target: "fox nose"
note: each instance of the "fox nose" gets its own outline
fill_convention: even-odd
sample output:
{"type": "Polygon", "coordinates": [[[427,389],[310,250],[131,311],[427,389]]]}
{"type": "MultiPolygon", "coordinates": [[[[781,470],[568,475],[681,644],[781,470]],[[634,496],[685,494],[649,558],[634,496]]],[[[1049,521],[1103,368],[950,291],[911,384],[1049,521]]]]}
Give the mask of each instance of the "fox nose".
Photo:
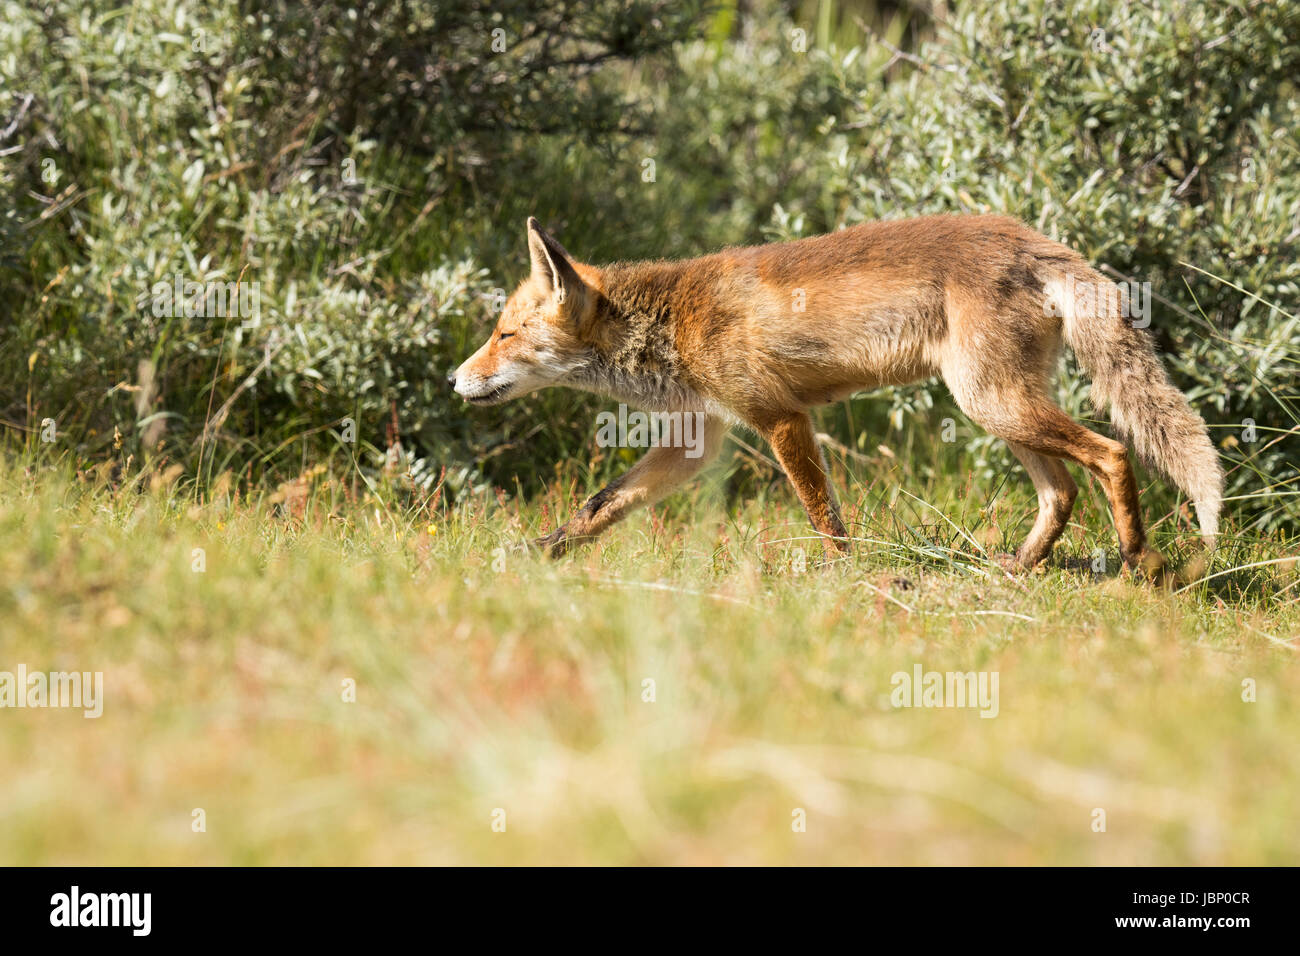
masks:
{"type": "Polygon", "coordinates": [[[452,371],[447,377],[446,381],[449,386],[454,389],[456,385],[457,377],[456,372],[452,371]]]}

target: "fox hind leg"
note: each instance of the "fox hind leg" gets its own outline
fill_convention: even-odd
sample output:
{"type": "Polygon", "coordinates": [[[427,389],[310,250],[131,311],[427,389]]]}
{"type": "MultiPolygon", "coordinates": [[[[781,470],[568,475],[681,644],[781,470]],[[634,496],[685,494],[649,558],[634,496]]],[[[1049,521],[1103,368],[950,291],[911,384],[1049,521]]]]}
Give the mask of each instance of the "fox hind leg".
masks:
{"type": "Polygon", "coordinates": [[[1015,562],[1022,567],[1032,568],[1047,558],[1066,526],[1078,493],[1078,487],[1060,460],[1037,453],[1013,441],[1009,441],[1008,445],[1024,467],[1033,482],[1037,493],[1039,510],[1033,528],[1016,553],[1015,562]]]}
{"type": "Polygon", "coordinates": [[[1164,566],[1163,558],[1147,548],[1135,478],[1127,450],[1123,444],[1091,431],[1076,422],[1042,395],[1019,393],[982,396],[977,400],[953,390],[964,411],[993,434],[1039,455],[1052,458],[1067,458],[1083,466],[1097,478],[1107,497],[1119,541],[1122,561],[1130,567],[1141,566],[1152,574],[1164,566]]]}
{"type": "Polygon", "coordinates": [[[1044,401],[1033,414],[1034,433],[1002,436],[1019,442],[1040,455],[1069,458],[1088,469],[1099,481],[1107,497],[1120,546],[1121,558],[1129,567],[1144,563],[1148,554],[1135,477],[1126,448],[1120,443],[1093,432],[1076,423],[1058,408],[1044,401]]]}

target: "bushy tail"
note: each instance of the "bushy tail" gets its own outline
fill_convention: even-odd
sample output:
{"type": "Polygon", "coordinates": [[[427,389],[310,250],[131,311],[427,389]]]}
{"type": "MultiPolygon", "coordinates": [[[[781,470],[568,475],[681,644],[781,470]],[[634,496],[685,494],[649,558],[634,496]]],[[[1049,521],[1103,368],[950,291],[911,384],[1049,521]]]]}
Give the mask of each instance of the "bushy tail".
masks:
{"type": "Polygon", "coordinates": [[[1190,407],[1184,395],[1170,381],[1147,336],[1124,313],[1115,291],[1118,287],[1090,268],[1077,265],[1047,283],[1047,293],[1062,317],[1064,338],[1092,379],[1092,400],[1099,410],[1107,407],[1120,439],[1130,446],[1144,462],[1162,472],[1186,494],[1194,505],[1204,542],[1212,549],[1218,531],[1225,475],[1203,419],[1190,407]]]}

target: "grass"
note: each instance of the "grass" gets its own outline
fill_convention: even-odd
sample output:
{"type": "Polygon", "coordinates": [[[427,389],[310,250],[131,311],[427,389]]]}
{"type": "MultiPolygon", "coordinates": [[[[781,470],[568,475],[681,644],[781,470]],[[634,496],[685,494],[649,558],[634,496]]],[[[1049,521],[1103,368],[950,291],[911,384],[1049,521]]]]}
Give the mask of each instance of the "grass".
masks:
{"type": "MultiPolygon", "coordinates": [[[[1132,60],[1040,37],[1031,62],[1002,55],[1040,28],[1011,9],[989,11],[984,56],[956,29],[921,50],[927,19],[805,0],[794,17],[723,2],[706,28],[718,55],[692,47],[599,81],[655,108],[657,128],[596,144],[527,132],[442,136],[436,157],[371,128],[336,97],[278,96],[303,84],[278,68],[234,10],[181,16],[171,5],[143,3],[85,20],[79,7],[38,15],[14,17],[0,58],[16,92],[0,181],[15,185],[1,263],[10,314],[0,346],[12,374],[0,396],[0,669],[102,670],[108,698],[98,720],[72,710],[0,709],[0,863],[1300,863],[1296,835],[1300,488],[1286,440],[1300,434],[1291,240],[1293,95],[1266,17],[1200,44],[1148,17],[1112,34],[1147,51],[1145,80],[1200,75],[1204,51],[1262,65],[1238,84],[1201,85],[1225,121],[1205,137],[1202,109],[1151,112],[1093,81],[1132,60]],[[1073,524],[1045,572],[1009,579],[987,556],[1013,548],[1032,522],[1033,494],[935,387],[822,409],[818,428],[845,439],[837,479],[858,544],[852,559],[828,561],[762,450],[735,446],[729,470],[569,559],[547,564],[514,547],[568,515],[586,488],[623,467],[624,454],[589,448],[596,400],[549,394],[498,409],[453,409],[440,379],[483,340],[493,295],[527,268],[522,222],[535,214],[591,259],[700,254],[730,243],[801,235],[880,215],[981,207],[1018,214],[1136,276],[1168,287],[1154,331],[1226,457],[1236,513],[1208,579],[1163,591],[1120,575],[1103,499],[1086,481],[1073,524]],[[136,297],[173,271],[264,283],[266,322],[255,335],[228,322],[153,320],[136,297]],[[343,457],[342,416],[356,420],[362,460],[391,429],[428,462],[453,462],[442,496],[427,499],[400,479],[372,488],[343,457]],[[999,712],[891,707],[892,676],[924,669],[997,674],[999,712]],[[83,475],[43,449],[46,418],[82,459],[120,458],[83,475]],[[1205,145],[1196,177],[1161,162],[1165,142],[1205,145]],[[193,26],[219,42],[182,66],[193,26]],[[523,505],[479,490],[491,482],[540,496],[523,505]],[[194,474],[130,464],[162,452],[194,474]],[[793,23],[808,27],[811,57],[793,53],[793,23]],[[960,442],[936,438],[944,415],[963,423],[960,442]],[[1096,178],[1098,159],[1144,175],[1096,178]],[[360,159],[358,185],[339,179],[342,158],[360,159]],[[269,365],[274,333],[297,345],[269,365]],[[658,183],[642,180],[642,156],[658,160],[658,183]],[[300,483],[275,483],[324,458],[300,483]]],[[[1158,486],[1143,495],[1157,546],[1184,566],[1191,524],[1158,486]]],[[[353,61],[325,32],[321,76],[353,61]]],[[[572,112],[538,101],[538,129],[572,112]]]]}
{"type": "MultiPolygon", "coordinates": [[[[155,470],[124,481],[11,462],[0,472],[0,669],[103,671],[106,701],[100,719],[61,709],[1,710],[0,862],[8,864],[408,864],[451,863],[1294,864],[1300,765],[1289,759],[1300,718],[1300,584],[1294,539],[1227,539],[1212,571],[1268,562],[1171,593],[1114,573],[1114,540],[1094,490],[1085,487],[1076,520],[1047,571],[1010,579],[981,555],[1010,543],[1029,526],[1033,497],[1019,475],[1004,488],[924,486],[925,503],[905,496],[885,469],[849,486],[849,513],[861,542],[851,560],[826,561],[784,488],[725,506],[716,480],[620,527],[600,544],[555,563],[513,549],[568,510],[569,488],[526,506],[485,496],[449,505],[322,474],[249,500],[219,488],[207,497],[155,470]],[[891,675],[913,669],[997,672],[1000,710],[892,708],[891,675]],[[1111,571],[1097,576],[1087,567],[1096,546],[1108,548],[1111,571]],[[806,811],[806,833],[791,830],[795,809],[806,811]],[[505,833],[492,830],[496,809],[505,810],[505,833]]],[[[1157,543],[1176,555],[1184,533],[1170,519],[1156,525],[1157,543]]]]}

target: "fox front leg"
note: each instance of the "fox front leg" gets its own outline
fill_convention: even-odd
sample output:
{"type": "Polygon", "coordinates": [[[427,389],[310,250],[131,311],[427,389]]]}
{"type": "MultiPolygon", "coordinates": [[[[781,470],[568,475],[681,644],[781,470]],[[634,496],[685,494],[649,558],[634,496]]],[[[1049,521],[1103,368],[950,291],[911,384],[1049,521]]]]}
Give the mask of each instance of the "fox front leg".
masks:
{"type": "Polygon", "coordinates": [[[533,544],[549,557],[560,557],[577,545],[592,540],[607,528],[640,507],[652,505],[693,477],[716,457],[722,445],[728,427],[721,419],[702,415],[702,440],[692,445],[665,445],[651,448],[628,472],[593,495],[571,519],[549,535],[534,540],[533,544]]]}
{"type": "Polygon", "coordinates": [[[846,553],[850,550],[847,531],[843,524],[833,492],[825,459],[817,443],[812,422],[807,414],[801,412],[782,416],[764,424],[760,431],[764,434],[797,493],[814,528],[819,534],[832,541],[838,550],[846,553]]]}
{"type": "Polygon", "coordinates": [[[632,474],[629,472],[606,486],[590,498],[570,520],[548,535],[533,540],[533,544],[549,557],[558,558],[569,552],[576,545],[592,540],[602,531],[635,506],[625,496],[621,504],[621,514],[606,510],[612,504],[619,505],[618,492],[632,474]]]}

